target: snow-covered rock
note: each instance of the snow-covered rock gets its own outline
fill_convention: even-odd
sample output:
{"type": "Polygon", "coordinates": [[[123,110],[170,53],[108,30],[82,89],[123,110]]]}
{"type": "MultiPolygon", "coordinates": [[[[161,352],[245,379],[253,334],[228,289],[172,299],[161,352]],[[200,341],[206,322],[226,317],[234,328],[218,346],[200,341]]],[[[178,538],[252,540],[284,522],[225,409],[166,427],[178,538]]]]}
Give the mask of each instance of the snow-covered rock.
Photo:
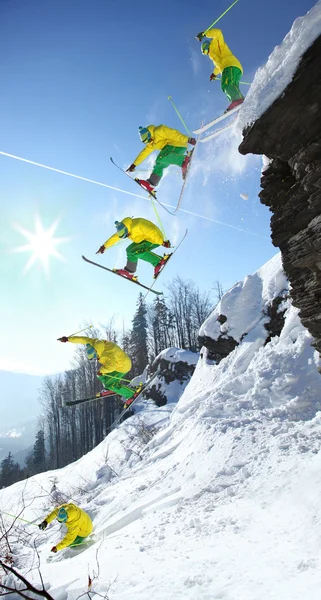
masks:
{"type": "Polygon", "coordinates": [[[281,255],[278,254],[255,273],[246,277],[244,281],[236,284],[225,294],[214,310],[201,327],[199,335],[201,341],[210,351],[210,357],[218,362],[232,351],[242,340],[251,341],[261,339],[262,346],[268,338],[280,332],[275,322],[278,313],[280,317],[280,324],[283,324],[284,300],[288,294],[288,283],[282,268],[281,255]],[[274,328],[271,322],[274,317],[274,328]]]}

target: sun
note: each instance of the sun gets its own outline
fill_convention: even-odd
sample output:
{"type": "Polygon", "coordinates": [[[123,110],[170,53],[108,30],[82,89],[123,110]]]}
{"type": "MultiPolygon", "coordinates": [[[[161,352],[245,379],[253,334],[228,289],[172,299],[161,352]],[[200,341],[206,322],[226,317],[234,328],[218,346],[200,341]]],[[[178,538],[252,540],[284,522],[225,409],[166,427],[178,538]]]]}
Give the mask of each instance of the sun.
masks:
{"type": "Polygon", "coordinates": [[[62,238],[54,237],[54,234],[59,223],[59,219],[56,219],[46,231],[43,227],[40,218],[36,214],[35,219],[35,229],[34,233],[26,230],[18,224],[14,224],[14,228],[28,240],[28,244],[18,247],[13,250],[15,252],[31,252],[31,255],[24,268],[23,272],[27,273],[33,265],[39,260],[47,274],[49,273],[49,258],[50,256],[58,258],[60,260],[65,260],[61,253],[55,247],[66,242],[71,238],[62,238]]]}

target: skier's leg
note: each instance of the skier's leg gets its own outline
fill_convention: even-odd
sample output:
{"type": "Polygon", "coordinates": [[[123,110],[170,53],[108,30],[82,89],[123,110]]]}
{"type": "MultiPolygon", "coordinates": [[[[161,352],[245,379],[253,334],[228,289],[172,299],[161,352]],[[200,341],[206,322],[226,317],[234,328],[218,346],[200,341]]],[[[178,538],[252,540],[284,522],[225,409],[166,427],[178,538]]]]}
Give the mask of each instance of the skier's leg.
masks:
{"type": "Polygon", "coordinates": [[[139,243],[133,243],[128,246],[126,250],[127,256],[127,263],[125,268],[132,273],[136,272],[138,258],[150,263],[155,267],[161,260],[162,257],[150,251],[158,247],[158,245],[147,241],[143,241],[139,243]]]}
{"type": "Polygon", "coordinates": [[[125,374],[126,373],[122,373],[114,371],[104,375],[98,375],[99,380],[103,383],[104,388],[112,391],[126,398],[126,399],[131,398],[134,394],[136,391],[122,384],[121,381],[125,374]]]}
{"type": "Polygon", "coordinates": [[[149,180],[152,184],[152,180],[153,174],[161,178],[163,174],[164,169],[166,169],[169,165],[173,164],[181,167],[184,161],[186,149],[185,147],[178,147],[167,145],[163,149],[159,154],[156,159],[152,174],[149,178],[149,180]]]}
{"type": "Polygon", "coordinates": [[[71,543],[69,547],[74,547],[79,545],[87,538],[85,537],[77,536],[75,540],[71,543]]]}
{"type": "Polygon", "coordinates": [[[231,103],[236,100],[245,99],[241,92],[239,88],[239,83],[242,73],[240,69],[236,67],[228,67],[224,69],[222,73],[221,88],[231,103]]]}

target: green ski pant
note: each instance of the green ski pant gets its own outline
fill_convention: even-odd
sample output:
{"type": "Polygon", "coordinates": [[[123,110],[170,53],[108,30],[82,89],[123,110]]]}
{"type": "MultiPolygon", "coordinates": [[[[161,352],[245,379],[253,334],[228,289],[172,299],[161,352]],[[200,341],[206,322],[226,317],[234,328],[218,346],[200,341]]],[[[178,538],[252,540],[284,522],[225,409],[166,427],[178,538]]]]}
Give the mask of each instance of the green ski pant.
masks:
{"type": "Polygon", "coordinates": [[[163,176],[163,172],[169,165],[173,164],[181,167],[182,166],[187,148],[185,147],[177,147],[170,145],[166,145],[159,153],[155,162],[152,173],[156,175],[161,178],[163,176]]]}
{"type": "Polygon", "coordinates": [[[139,259],[143,260],[153,265],[154,267],[160,263],[161,257],[156,254],[150,251],[158,247],[158,244],[154,244],[147,241],[143,241],[139,243],[133,243],[128,246],[126,250],[128,263],[130,263],[130,272],[135,272],[136,270],[138,258],[139,259]]]}
{"type": "Polygon", "coordinates": [[[81,544],[86,538],[86,537],[77,536],[75,540],[71,543],[69,547],[73,547],[81,544]]]}
{"type": "Polygon", "coordinates": [[[240,69],[236,67],[227,67],[222,71],[221,88],[222,90],[228,98],[230,102],[240,99],[244,98],[239,88],[239,83],[242,73],[240,69]]]}
{"type": "Polygon", "coordinates": [[[116,371],[113,371],[108,374],[104,375],[98,375],[98,378],[102,383],[105,389],[110,390],[122,396],[127,399],[131,398],[134,394],[134,390],[124,385],[122,385],[121,381],[125,373],[121,373],[116,371]]]}

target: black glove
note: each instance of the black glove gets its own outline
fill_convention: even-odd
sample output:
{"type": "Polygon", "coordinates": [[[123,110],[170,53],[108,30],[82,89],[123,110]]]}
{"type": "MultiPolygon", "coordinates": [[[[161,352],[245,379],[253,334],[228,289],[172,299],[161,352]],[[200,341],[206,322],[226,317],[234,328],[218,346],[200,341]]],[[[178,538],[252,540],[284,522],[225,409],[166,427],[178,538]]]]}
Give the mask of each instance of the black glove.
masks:
{"type": "Polygon", "coordinates": [[[198,41],[202,41],[202,40],[205,36],[203,32],[199,32],[201,33],[197,34],[196,38],[198,41]]]}
{"type": "Polygon", "coordinates": [[[51,552],[56,553],[58,552],[58,550],[56,546],[54,546],[51,548],[51,552]]]}
{"type": "Polygon", "coordinates": [[[102,254],[104,253],[106,248],[105,247],[103,244],[97,251],[96,254],[102,254]]]}
{"type": "Polygon", "coordinates": [[[163,246],[166,248],[170,248],[171,246],[171,244],[169,240],[165,240],[163,243],[163,246]]]}
{"type": "Polygon", "coordinates": [[[134,163],[130,165],[126,170],[126,172],[133,172],[135,170],[136,166],[134,163]]]}
{"type": "MultiPolygon", "coordinates": [[[[60,338],[58,338],[58,341],[64,342],[64,343],[68,342],[68,337],[64,336],[60,338]]],[[[44,523],[47,521],[42,522],[44,523]]]]}
{"type": "Polygon", "coordinates": [[[48,524],[46,520],[43,521],[43,522],[38,525],[39,529],[41,530],[45,530],[48,524]]]}
{"type": "Polygon", "coordinates": [[[188,141],[188,143],[194,146],[196,145],[196,139],[194,138],[189,138],[188,141]]]}
{"type": "Polygon", "coordinates": [[[216,75],[213,73],[211,74],[209,79],[211,80],[209,81],[212,81],[216,79],[216,75]]]}

